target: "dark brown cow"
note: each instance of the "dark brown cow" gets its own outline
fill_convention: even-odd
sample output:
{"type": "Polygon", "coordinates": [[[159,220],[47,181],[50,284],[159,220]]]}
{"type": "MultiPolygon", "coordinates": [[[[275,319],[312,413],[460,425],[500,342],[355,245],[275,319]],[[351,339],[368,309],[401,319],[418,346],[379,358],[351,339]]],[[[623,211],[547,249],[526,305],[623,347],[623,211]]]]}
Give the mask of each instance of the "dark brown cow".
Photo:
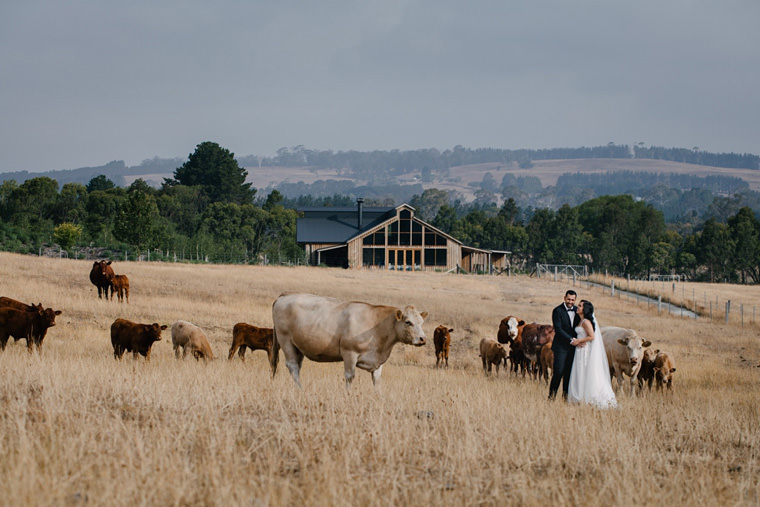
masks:
{"type": "Polygon", "coordinates": [[[116,292],[118,301],[123,302],[126,298],[126,303],[129,303],[129,281],[127,275],[115,275],[113,279],[112,286],[112,298],[113,296],[113,292],[116,292]]]}
{"type": "Polygon", "coordinates": [[[119,318],[114,321],[111,326],[111,340],[114,351],[114,358],[119,360],[123,356],[124,352],[132,352],[135,359],[141,354],[149,361],[151,349],[154,342],[161,340],[161,331],[166,329],[168,325],[159,325],[158,323],[148,324],[135,323],[128,320],[119,318]]]}
{"type": "Polygon", "coordinates": [[[243,322],[239,322],[233,326],[233,340],[229,352],[228,359],[232,359],[236,350],[240,358],[244,361],[245,352],[247,348],[251,350],[265,350],[271,363],[274,336],[273,333],[273,328],[267,328],[257,327],[243,322]]]}
{"type": "Polygon", "coordinates": [[[656,354],[660,351],[648,348],[643,351],[641,366],[637,377],[638,381],[639,393],[643,394],[644,383],[646,383],[650,392],[654,378],[654,369],[656,354]]]}
{"type": "Polygon", "coordinates": [[[14,308],[19,310],[28,311],[34,311],[38,310],[42,308],[42,304],[40,303],[36,305],[30,305],[14,299],[7,297],[0,297],[0,308],[5,307],[14,308]]]}
{"type": "Polygon", "coordinates": [[[483,338],[481,341],[479,346],[483,369],[486,375],[490,374],[492,370],[492,366],[495,365],[496,375],[498,376],[500,363],[507,357],[507,352],[503,344],[499,343],[495,340],[488,338],[483,338]]]}
{"type": "Polygon", "coordinates": [[[36,346],[37,351],[40,353],[43,341],[49,328],[55,325],[55,317],[63,312],[57,311],[50,308],[44,309],[41,305],[33,307],[35,309],[30,311],[7,307],[0,307],[0,350],[4,350],[8,340],[11,335],[16,341],[23,338],[27,341],[28,352],[32,352],[32,345],[36,346]]]}
{"type": "Polygon", "coordinates": [[[111,265],[112,261],[99,260],[101,261],[94,261],[90,274],[90,281],[98,288],[98,297],[101,298],[104,294],[107,301],[109,299],[108,292],[109,286],[111,289],[111,300],[113,297],[113,279],[115,275],[111,265]]]}
{"type": "Polygon", "coordinates": [[[521,349],[526,361],[526,366],[530,367],[533,377],[537,378],[540,366],[540,354],[542,347],[553,340],[555,332],[553,326],[549,325],[532,323],[524,326],[521,335],[521,349]]]}
{"type": "MultiPolygon", "coordinates": [[[[514,316],[510,315],[501,320],[497,334],[497,341],[502,344],[509,345],[508,357],[511,364],[510,369],[516,373],[521,365],[523,369],[523,375],[525,372],[525,358],[522,351],[522,340],[521,336],[523,328],[526,324],[525,321],[514,316]]],[[[504,362],[506,368],[507,359],[505,357],[504,362]]]]}
{"type": "Polygon", "coordinates": [[[443,366],[445,361],[445,366],[448,367],[448,360],[451,338],[449,334],[455,330],[452,328],[448,328],[444,325],[440,325],[435,329],[433,338],[434,342],[436,358],[436,367],[443,366]]]}

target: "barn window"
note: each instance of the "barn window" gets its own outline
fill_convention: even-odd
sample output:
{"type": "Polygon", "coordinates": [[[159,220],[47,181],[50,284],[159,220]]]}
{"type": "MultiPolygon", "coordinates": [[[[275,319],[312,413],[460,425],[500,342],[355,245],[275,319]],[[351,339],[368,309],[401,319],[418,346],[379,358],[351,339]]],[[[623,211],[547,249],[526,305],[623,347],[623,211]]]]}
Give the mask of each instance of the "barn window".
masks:
{"type": "Polygon", "coordinates": [[[441,266],[445,267],[447,264],[447,249],[426,248],[424,252],[426,266],[441,266]]]}
{"type": "Polygon", "coordinates": [[[363,248],[363,265],[366,267],[381,267],[385,265],[385,252],[384,248],[363,248]]]}
{"type": "Polygon", "coordinates": [[[411,244],[414,246],[422,246],[422,225],[418,222],[412,221],[412,239],[411,244]]]}

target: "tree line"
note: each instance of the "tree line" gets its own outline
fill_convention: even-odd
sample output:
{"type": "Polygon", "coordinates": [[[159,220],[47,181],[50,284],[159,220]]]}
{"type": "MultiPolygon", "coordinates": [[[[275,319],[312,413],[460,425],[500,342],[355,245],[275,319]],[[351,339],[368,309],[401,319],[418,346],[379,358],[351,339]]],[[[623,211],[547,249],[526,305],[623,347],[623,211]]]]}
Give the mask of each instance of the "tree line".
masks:
{"type": "MultiPolygon", "coordinates": [[[[297,207],[311,206],[352,206],[356,196],[338,192],[330,196],[303,195],[288,199],[275,189],[266,196],[257,196],[233,154],[213,142],[204,142],[156,189],[139,179],[124,187],[117,186],[103,174],[92,178],[87,184],[65,183],[59,190],[58,181],[48,177],[31,178],[20,184],[8,179],[0,185],[0,250],[34,253],[54,245],[70,254],[90,248],[108,256],[109,252],[150,252],[153,259],[217,262],[303,262],[305,252],[296,242],[297,207]]],[[[666,223],[664,213],[649,203],[626,194],[593,197],[576,205],[565,204],[558,208],[524,205],[508,196],[500,207],[488,199],[464,204],[443,190],[428,189],[412,196],[408,201],[417,211],[418,216],[470,246],[512,252],[513,264],[526,270],[536,263],[588,264],[592,269],[639,277],[652,273],[679,273],[694,279],[760,283],[760,223],[755,212],[739,196],[712,198],[710,214],[690,225],[666,223]]],[[[390,206],[398,203],[369,198],[364,201],[367,206],[390,206]]]]}

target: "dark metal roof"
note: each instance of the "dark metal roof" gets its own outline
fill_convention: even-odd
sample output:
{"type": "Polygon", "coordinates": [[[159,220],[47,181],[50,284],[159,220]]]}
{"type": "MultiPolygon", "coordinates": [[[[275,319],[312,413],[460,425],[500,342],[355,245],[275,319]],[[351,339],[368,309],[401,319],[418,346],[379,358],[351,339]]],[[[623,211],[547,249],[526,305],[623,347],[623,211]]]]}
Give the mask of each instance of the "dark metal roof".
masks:
{"type": "Polygon", "coordinates": [[[298,208],[297,212],[302,212],[304,216],[297,219],[296,229],[297,233],[296,242],[301,243],[344,243],[358,234],[372,228],[396,214],[396,207],[364,207],[362,211],[362,228],[358,227],[358,207],[332,207],[298,208]]]}

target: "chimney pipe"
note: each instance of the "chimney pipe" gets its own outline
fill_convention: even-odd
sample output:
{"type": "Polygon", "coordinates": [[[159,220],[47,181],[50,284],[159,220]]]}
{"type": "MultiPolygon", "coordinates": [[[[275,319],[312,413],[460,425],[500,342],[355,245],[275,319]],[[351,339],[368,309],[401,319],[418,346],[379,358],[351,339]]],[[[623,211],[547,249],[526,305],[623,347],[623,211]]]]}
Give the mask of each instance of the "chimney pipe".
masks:
{"type": "Polygon", "coordinates": [[[363,225],[363,206],[364,198],[357,198],[356,203],[357,201],[357,217],[358,221],[357,226],[358,229],[361,229],[363,225]]]}

